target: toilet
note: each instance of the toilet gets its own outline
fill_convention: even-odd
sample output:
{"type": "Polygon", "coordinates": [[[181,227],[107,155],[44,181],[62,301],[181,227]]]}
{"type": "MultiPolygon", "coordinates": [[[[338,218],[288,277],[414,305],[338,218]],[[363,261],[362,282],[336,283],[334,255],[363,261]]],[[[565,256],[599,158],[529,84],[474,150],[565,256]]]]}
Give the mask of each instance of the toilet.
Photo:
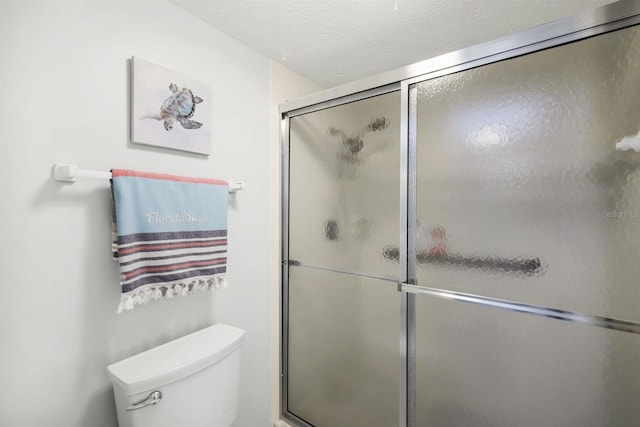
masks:
{"type": "Polygon", "coordinates": [[[237,408],[241,347],[244,331],[225,324],[216,324],[110,365],[108,369],[113,384],[119,427],[229,427],[235,418],[237,408]]]}

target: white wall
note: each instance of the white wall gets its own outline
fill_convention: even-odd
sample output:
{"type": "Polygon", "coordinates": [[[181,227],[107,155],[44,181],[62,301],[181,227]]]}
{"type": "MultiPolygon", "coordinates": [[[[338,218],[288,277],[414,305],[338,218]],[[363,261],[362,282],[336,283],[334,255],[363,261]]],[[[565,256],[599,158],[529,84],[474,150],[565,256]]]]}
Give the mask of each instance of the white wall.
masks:
{"type": "Polygon", "coordinates": [[[31,426],[116,426],[115,408],[106,368],[107,364],[219,321],[245,329],[239,414],[235,426],[261,427],[269,423],[269,222],[266,214],[269,206],[269,61],[164,0],[60,1],[4,0],[0,1],[0,79],[2,83],[0,179],[2,245],[0,251],[1,290],[0,317],[0,426],[31,426]],[[86,179],[67,186],[52,180],[52,164],[61,161],[99,170],[118,167],[196,176],[219,177],[245,181],[248,188],[232,198],[229,213],[229,289],[156,303],[118,316],[115,312],[119,299],[117,266],[110,258],[110,201],[107,181],[86,179]],[[128,143],[128,58],[135,55],[213,84],[213,155],[207,157],[128,143]]]}

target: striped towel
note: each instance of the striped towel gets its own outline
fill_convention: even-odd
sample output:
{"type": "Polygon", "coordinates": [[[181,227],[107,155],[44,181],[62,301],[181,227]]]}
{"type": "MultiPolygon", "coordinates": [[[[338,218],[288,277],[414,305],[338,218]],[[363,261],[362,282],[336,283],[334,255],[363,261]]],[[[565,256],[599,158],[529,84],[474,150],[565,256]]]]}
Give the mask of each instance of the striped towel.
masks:
{"type": "Polygon", "coordinates": [[[113,169],[111,182],[113,202],[113,257],[119,264],[122,296],[118,311],[133,309],[137,305],[157,300],[226,286],[225,276],[227,259],[227,206],[228,182],[219,180],[191,178],[118,169],[113,169]]]}

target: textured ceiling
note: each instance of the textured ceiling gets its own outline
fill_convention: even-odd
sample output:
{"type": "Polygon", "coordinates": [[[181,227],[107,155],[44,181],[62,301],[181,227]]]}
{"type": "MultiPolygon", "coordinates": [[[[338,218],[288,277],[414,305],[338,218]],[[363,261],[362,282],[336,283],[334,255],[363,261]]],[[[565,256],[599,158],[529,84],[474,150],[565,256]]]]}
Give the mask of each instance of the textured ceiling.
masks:
{"type": "Polygon", "coordinates": [[[611,0],[325,0],[321,1],[299,0],[171,0],[172,2],[258,52],[281,63],[319,85],[328,88],[397,68],[442,54],[500,37],[611,2],[611,0]]]}

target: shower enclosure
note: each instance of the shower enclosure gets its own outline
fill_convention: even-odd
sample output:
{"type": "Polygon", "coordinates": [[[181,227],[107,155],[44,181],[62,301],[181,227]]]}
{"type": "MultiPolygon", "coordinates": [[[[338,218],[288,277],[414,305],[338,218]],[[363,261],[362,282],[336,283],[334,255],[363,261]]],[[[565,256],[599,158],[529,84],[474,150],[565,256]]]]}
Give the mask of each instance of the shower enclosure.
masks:
{"type": "Polygon", "coordinates": [[[640,417],[640,366],[640,153],[640,147],[640,25],[640,1],[622,1],[509,37],[437,58],[281,106],[283,143],[283,222],[282,413],[292,424],[318,427],[439,426],[636,426],[640,417]]]}

